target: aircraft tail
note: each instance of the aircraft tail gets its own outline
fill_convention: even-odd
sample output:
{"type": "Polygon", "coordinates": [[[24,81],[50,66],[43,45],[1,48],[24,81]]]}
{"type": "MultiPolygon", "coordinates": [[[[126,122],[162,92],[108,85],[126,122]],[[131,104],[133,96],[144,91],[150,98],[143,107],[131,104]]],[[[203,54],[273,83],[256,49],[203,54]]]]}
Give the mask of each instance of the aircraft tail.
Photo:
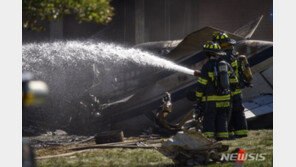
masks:
{"type": "Polygon", "coordinates": [[[263,15],[261,15],[261,16],[246,25],[243,26],[234,31],[233,34],[240,36],[247,39],[251,38],[261,21],[263,17],[263,15]]]}

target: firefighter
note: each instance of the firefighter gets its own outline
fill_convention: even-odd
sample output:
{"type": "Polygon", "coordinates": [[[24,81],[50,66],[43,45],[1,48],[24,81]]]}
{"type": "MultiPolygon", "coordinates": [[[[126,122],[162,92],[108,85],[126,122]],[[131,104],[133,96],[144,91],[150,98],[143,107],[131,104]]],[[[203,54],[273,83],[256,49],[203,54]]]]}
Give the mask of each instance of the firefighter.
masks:
{"type": "Polygon", "coordinates": [[[203,50],[206,55],[208,60],[203,66],[199,75],[196,90],[196,97],[197,105],[202,106],[204,114],[203,123],[203,133],[206,137],[211,138],[216,138],[217,140],[221,140],[228,139],[228,122],[227,124],[228,117],[228,113],[230,109],[230,91],[239,83],[232,70],[232,69],[228,63],[220,58],[221,55],[225,55],[225,53],[220,50],[222,48],[216,43],[212,42],[208,42],[203,46],[203,50]]]}
{"type": "Polygon", "coordinates": [[[236,137],[238,138],[247,136],[248,132],[247,124],[244,112],[244,107],[242,103],[242,89],[246,87],[250,87],[251,86],[252,74],[247,60],[245,56],[243,55],[238,55],[238,53],[234,51],[234,46],[236,43],[236,41],[232,39],[224,32],[219,32],[221,33],[214,34],[213,37],[213,42],[217,42],[221,47],[222,51],[223,51],[227,54],[224,56],[222,56],[224,60],[228,62],[232,67],[239,82],[238,86],[235,90],[231,92],[231,97],[232,105],[230,114],[229,131],[231,131],[230,135],[235,135],[232,137],[236,137]]]}

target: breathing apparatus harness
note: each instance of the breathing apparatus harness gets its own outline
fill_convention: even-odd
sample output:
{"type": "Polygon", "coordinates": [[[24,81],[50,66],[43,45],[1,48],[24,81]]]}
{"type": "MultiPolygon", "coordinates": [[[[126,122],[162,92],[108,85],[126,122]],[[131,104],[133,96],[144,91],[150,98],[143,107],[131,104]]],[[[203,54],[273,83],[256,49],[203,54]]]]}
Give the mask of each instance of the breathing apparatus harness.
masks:
{"type": "Polygon", "coordinates": [[[250,66],[248,62],[247,57],[244,55],[239,55],[233,50],[225,50],[225,51],[229,57],[228,57],[232,63],[235,60],[237,60],[237,67],[238,73],[236,74],[239,80],[239,88],[252,87],[251,80],[252,82],[253,77],[250,66]]]}
{"type": "Polygon", "coordinates": [[[239,55],[237,61],[238,59],[238,74],[240,79],[239,80],[239,84],[241,88],[248,87],[252,87],[252,86],[251,82],[253,78],[253,74],[252,74],[250,66],[247,59],[245,55],[239,55]]]}
{"type": "Polygon", "coordinates": [[[230,92],[230,83],[228,71],[230,71],[230,75],[234,75],[234,72],[230,65],[227,62],[220,58],[216,58],[216,59],[214,63],[214,70],[213,75],[214,73],[214,79],[212,83],[213,85],[216,90],[217,95],[228,95],[230,92]]]}
{"type": "MultiPolygon", "coordinates": [[[[228,72],[230,70],[232,70],[233,69],[228,67],[231,66],[219,56],[221,56],[225,55],[225,52],[222,52],[219,44],[211,41],[209,41],[204,45],[203,46],[203,50],[206,51],[206,55],[211,61],[212,59],[214,64],[213,69],[213,82],[212,82],[215,89],[217,95],[226,95],[230,93],[230,82],[228,72]]],[[[221,38],[224,39],[229,39],[227,35],[225,34],[220,34],[221,38]]],[[[215,37],[215,39],[219,36],[215,37]]]]}

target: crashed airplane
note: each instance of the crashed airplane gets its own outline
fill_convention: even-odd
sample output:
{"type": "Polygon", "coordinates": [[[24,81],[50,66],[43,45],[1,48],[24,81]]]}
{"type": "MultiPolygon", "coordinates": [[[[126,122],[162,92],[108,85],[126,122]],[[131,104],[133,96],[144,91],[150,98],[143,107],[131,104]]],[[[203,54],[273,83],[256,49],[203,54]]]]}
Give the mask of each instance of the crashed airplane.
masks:
{"type": "MultiPolygon", "coordinates": [[[[103,110],[100,120],[100,124],[105,126],[102,130],[114,130],[119,129],[124,131],[128,135],[133,135],[138,134],[154,123],[144,114],[152,111],[155,113],[157,109],[161,104],[161,98],[165,92],[170,92],[173,105],[173,111],[168,117],[168,121],[173,122],[178,122],[187,113],[192,109],[193,103],[186,99],[186,92],[195,87],[196,81],[196,77],[174,72],[156,72],[148,75],[149,80],[136,89],[131,92],[129,97],[124,100],[109,106],[103,110]]],[[[236,49],[240,54],[246,55],[250,64],[253,74],[253,87],[244,89],[243,92],[243,97],[245,108],[245,114],[249,124],[249,128],[272,128],[273,98],[273,42],[268,41],[252,40],[250,39],[263,17],[263,15],[254,21],[232,33],[227,32],[230,36],[238,42],[236,49]]],[[[205,27],[188,35],[182,40],[151,42],[138,45],[134,47],[155,53],[186,67],[196,70],[200,70],[205,61],[205,56],[201,49],[203,43],[212,39],[212,33],[225,31],[212,27],[205,27]]]]}

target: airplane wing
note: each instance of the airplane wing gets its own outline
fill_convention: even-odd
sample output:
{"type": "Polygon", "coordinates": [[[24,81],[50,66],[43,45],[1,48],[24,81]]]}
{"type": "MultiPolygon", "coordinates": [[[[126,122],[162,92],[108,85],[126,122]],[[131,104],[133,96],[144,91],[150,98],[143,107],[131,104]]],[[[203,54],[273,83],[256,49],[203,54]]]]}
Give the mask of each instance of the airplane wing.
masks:
{"type": "MultiPolygon", "coordinates": [[[[213,27],[206,27],[189,34],[183,40],[161,41],[149,42],[136,45],[133,47],[138,48],[150,51],[159,55],[163,56],[170,52],[169,57],[171,59],[176,60],[180,60],[177,58],[181,58],[185,56],[191,55],[198,52],[203,48],[201,47],[203,43],[212,39],[212,34],[218,32],[225,32],[221,30],[213,27]],[[178,53],[182,53],[181,55],[178,53]],[[175,51],[170,51],[173,50],[175,51]]],[[[243,26],[239,28],[232,33],[228,32],[229,35],[233,38],[238,41],[239,40],[251,38],[260,23],[263,18],[263,15],[262,15],[246,25],[243,26]]]]}
{"type": "MultiPolygon", "coordinates": [[[[179,43],[177,47],[172,50],[168,55],[169,58],[175,60],[179,60],[185,57],[191,56],[201,51],[202,50],[202,46],[206,41],[210,41],[212,39],[212,35],[215,33],[220,32],[225,32],[225,31],[212,27],[205,27],[192,33],[186,36],[183,41],[179,43]]],[[[229,32],[227,32],[229,36],[237,41],[243,40],[244,38],[229,32]]]]}

